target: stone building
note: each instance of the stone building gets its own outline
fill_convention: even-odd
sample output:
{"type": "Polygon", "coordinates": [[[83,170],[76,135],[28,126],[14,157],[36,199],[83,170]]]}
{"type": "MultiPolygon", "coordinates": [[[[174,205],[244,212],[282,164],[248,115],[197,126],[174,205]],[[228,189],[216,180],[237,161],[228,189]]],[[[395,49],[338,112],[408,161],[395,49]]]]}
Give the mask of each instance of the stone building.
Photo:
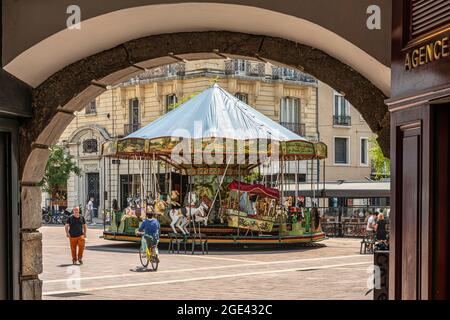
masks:
{"type": "Polygon", "coordinates": [[[363,180],[370,177],[371,171],[369,152],[371,147],[370,142],[375,136],[360,113],[346,100],[344,96],[327,85],[320,81],[318,87],[319,94],[318,115],[320,140],[324,142],[328,147],[328,157],[325,161],[326,179],[328,181],[346,180],[355,181],[363,180]]]}
{"type": "MultiPolygon", "coordinates": [[[[363,179],[370,174],[367,139],[365,147],[365,163],[357,163],[360,137],[371,137],[372,133],[356,110],[344,101],[333,99],[336,95],[331,88],[308,75],[294,70],[256,61],[231,59],[227,60],[203,60],[177,63],[151,69],[121,84],[111,88],[89,103],[83,111],[79,112],[61,136],[58,143],[64,145],[75,158],[78,166],[82,169],[82,176],[72,175],[67,186],[67,204],[69,208],[78,205],[84,206],[89,197],[93,197],[100,218],[102,208],[111,208],[113,199],[117,199],[120,207],[125,206],[127,196],[136,193],[140,186],[139,161],[127,160],[112,162],[102,157],[101,146],[105,141],[126,136],[163,115],[176,103],[181,103],[193,95],[202,91],[216,81],[225,89],[267,116],[300,135],[312,140],[320,139],[328,144],[330,156],[327,165],[327,179],[363,179]],[[333,162],[333,150],[337,149],[335,136],[346,136],[350,142],[346,146],[350,161],[345,165],[333,162]],[[358,120],[353,124],[349,123],[332,126],[335,115],[331,111],[337,109],[336,103],[345,103],[349,112],[344,115],[358,120]]],[[[300,161],[297,182],[308,182],[319,173],[317,165],[310,161],[300,161]]],[[[287,182],[295,183],[296,163],[287,163],[287,182]]],[[[163,173],[165,168],[154,169],[163,173]]],[[[277,168],[273,168],[270,172],[276,173],[277,168]]],[[[44,200],[50,196],[44,194],[44,200]]]]}

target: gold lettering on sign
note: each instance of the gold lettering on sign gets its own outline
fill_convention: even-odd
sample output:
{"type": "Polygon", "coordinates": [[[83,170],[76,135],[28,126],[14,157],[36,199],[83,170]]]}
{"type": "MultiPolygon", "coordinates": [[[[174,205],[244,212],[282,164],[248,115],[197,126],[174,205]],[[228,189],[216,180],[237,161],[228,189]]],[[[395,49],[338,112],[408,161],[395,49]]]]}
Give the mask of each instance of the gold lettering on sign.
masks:
{"type": "Polygon", "coordinates": [[[444,57],[448,57],[450,55],[449,46],[449,38],[448,36],[442,39],[442,56],[444,57]]]}
{"type": "Polygon", "coordinates": [[[408,71],[416,68],[450,56],[450,49],[449,36],[447,36],[430,43],[429,43],[413,50],[412,52],[407,52],[405,58],[405,69],[408,71]]]}

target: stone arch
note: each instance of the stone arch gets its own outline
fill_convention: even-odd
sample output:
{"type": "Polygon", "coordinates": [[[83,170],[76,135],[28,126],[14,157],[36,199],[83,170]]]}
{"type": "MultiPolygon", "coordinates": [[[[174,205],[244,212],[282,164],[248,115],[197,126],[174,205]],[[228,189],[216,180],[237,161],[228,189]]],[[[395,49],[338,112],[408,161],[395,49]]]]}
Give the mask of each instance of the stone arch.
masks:
{"type": "MultiPolygon", "coordinates": [[[[380,143],[385,153],[389,155],[389,114],[384,102],[386,95],[370,81],[354,69],[323,51],[285,39],[269,36],[223,31],[207,31],[164,34],[150,36],[130,41],[110,49],[95,54],[73,63],[55,73],[33,90],[33,117],[24,121],[19,130],[19,143],[21,182],[21,230],[35,230],[40,227],[41,221],[39,204],[41,200],[41,195],[39,183],[43,177],[46,161],[49,154],[48,147],[56,142],[64,130],[74,118],[74,112],[81,110],[89,102],[105,91],[108,87],[140,73],[145,69],[175,62],[185,59],[190,60],[231,57],[267,61],[307,72],[340,92],[345,93],[348,100],[362,115],[373,131],[378,134],[380,143]]],[[[35,276],[42,272],[42,258],[41,251],[32,249],[39,247],[41,234],[37,232],[28,232],[30,239],[25,239],[22,244],[22,258],[33,257],[33,263],[24,263],[22,274],[33,278],[28,282],[37,287],[32,290],[39,292],[40,283],[35,276]]]]}

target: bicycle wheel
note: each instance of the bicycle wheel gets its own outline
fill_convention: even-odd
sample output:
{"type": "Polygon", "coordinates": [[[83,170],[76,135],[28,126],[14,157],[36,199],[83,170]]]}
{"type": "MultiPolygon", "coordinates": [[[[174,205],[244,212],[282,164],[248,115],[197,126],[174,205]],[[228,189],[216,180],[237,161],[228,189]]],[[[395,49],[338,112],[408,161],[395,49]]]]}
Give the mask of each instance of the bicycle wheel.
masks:
{"type": "Polygon", "coordinates": [[[147,254],[146,250],[141,244],[139,251],[139,255],[140,261],[143,267],[147,267],[149,263],[149,258],[147,254]]]}
{"type": "Polygon", "coordinates": [[[154,249],[153,248],[150,261],[151,263],[152,269],[155,271],[157,271],[159,263],[158,259],[156,255],[156,250],[154,249]]]}
{"type": "Polygon", "coordinates": [[[42,220],[44,224],[50,224],[51,220],[51,216],[47,215],[49,214],[45,214],[42,216],[42,220]]]}

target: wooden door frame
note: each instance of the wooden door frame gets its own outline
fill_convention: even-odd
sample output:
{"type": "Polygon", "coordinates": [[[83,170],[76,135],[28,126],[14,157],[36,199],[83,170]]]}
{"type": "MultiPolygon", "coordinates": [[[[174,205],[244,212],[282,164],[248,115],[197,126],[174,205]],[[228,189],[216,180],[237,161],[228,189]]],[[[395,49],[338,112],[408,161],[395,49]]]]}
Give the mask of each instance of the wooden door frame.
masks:
{"type": "Polygon", "coordinates": [[[9,199],[10,203],[7,214],[10,214],[9,226],[6,227],[9,229],[9,234],[7,238],[10,242],[8,249],[11,251],[7,253],[10,261],[9,270],[10,270],[8,288],[8,299],[20,299],[20,265],[21,261],[20,256],[20,225],[19,206],[18,161],[17,139],[18,135],[18,125],[17,121],[10,119],[0,118],[0,132],[5,132],[10,134],[10,142],[11,146],[10,155],[10,163],[11,163],[9,179],[10,191],[9,199]]]}

